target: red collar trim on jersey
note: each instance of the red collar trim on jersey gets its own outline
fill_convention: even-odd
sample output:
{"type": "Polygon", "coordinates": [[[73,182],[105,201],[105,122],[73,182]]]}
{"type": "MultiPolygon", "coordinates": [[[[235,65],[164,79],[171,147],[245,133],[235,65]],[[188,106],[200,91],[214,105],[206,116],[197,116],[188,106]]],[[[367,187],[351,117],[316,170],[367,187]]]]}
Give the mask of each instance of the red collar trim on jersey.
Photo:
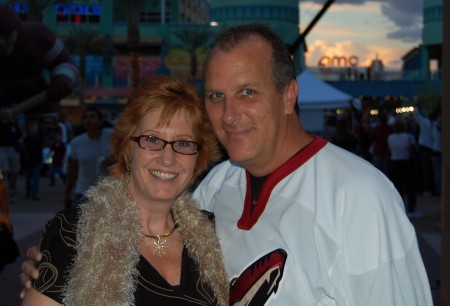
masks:
{"type": "Polygon", "coordinates": [[[247,186],[243,213],[237,224],[238,228],[244,230],[250,230],[255,225],[262,214],[267,204],[272,191],[278,183],[306,162],[326,145],[327,141],[324,139],[314,135],[310,135],[313,137],[313,141],[310,143],[268,176],[264,184],[255,207],[251,213],[251,197],[250,174],[246,170],[247,186]]]}

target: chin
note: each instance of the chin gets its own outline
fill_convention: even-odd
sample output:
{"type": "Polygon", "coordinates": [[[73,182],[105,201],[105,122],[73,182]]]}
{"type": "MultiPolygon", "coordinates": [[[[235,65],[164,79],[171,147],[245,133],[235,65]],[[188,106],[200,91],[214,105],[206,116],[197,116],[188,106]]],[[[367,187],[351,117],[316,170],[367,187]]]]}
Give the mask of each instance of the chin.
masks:
{"type": "Polygon", "coordinates": [[[229,158],[235,162],[240,164],[244,163],[248,160],[250,159],[248,155],[242,154],[243,153],[238,151],[240,150],[236,150],[235,152],[227,153],[229,154],[229,158]]]}

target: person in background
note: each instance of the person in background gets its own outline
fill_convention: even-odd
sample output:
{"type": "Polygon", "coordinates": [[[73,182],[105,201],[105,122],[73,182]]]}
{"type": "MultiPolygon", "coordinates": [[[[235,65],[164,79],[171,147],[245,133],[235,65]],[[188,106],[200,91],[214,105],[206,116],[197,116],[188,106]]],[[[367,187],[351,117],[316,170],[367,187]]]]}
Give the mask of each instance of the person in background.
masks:
{"type": "Polygon", "coordinates": [[[11,6],[7,5],[0,5],[0,109],[7,110],[29,98],[45,91],[45,100],[25,113],[33,115],[58,111],[58,101],[69,95],[78,80],[78,69],[72,60],[70,54],[64,46],[61,40],[43,23],[23,22],[11,6]],[[50,81],[46,82],[44,71],[50,75],[50,81]]]}
{"type": "Polygon", "coordinates": [[[336,125],[338,120],[336,116],[337,115],[329,115],[326,119],[324,128],[321,136],[325,139],[329,141],[335,134],[336,132],[336,125]]]}
{"type": "Polygon", "coordinates": [[[52,161],[50,171],[50,182],[49,186],[54,186],[55,182],[56,174],[62,179],[64,186],[66,183],[66,175],[63,168],[67,149],[65,144],[62,140],[62,136],[60,132],[56,132],[54,136],[53,142],[50,147],[51,157],[52,155],[52,161]]]}
{"type": "Polygon", "coordinates": [[[38,122],[34,121],[29,121],[26,125],[27,132],[23,140],[22,159],[22,167],[25,175],[26,181],[26,198],[30,198],[35,201],[40,201],[39,193],[41,169],[43,158],[43,139],[39,132],[39,127],[38,122]]]}
{"type": "Polygon", "coordinates": [[[388,136],[388,146],[390,151],[391,161],[389,177],[390,177],[401,196],[406,198],[406,208],[408,217],[413,218],[417,218],[421,216],[418,212],[415,211],[416,205],[416,188],[415,184],[416,180],[415,175],[415,153],[417,150],[417,145],[413,135],[407,133],[407,126],[405,120],[402,118],[397,118],[392,127],[393,133],[388,136]]]}
{"type": "Polygon", "coordinates": [[[194,86],[173,78],[160,76],[149,80],[133,91],[125,109],[120,115],[111,136],[112,150],[117,161],[111,169],[111,176],[103,178],[86,192],[86,203],[62,211],[47,225],[40,247],[44,258],[37,266],[41,275],[26,292],[22,305],[155,305],[172,305],[176,306],[213,305],[228,306],[228,278],[222,259],[220,246],[208,216],[199,210],[186,190],[211,163],[219,158],[217,143],[208,122],[201,97],[194,86]]]}
{"type": "Polygon", "coordinates": [[[0,213],[1,211],[0,218],[0,226],[6,226],[7,229],[11,232],[12,232],[12,228],[9,213],[8,205],[8,201],[4,178],[3,173],[0,167],[0,213]]]}
{"type": "Polygon", "coordinates": [[[66,115],[59,115],[55,123],[55,130],[54,132],[55,134],[59,133],[61,138],[61,140],[64,144],[68,144],[72,138],[72,128],[71,123],[66,121],[65,116],[66,115]]]}
{"type": "Polygon", "coordinates": [[[413,116],[419,125],[418,145],[419,149],[418,159],[419,171],[419,179],[421,190],[425,196],[431,196],[434,192],[434,179],[433,168],[431,160],[433,149],[433,138],[432,134],[433,126],[433,121],[435,118],[435,112],[430,112],[429,116],[425,116],[421,113],[419,109],[419,105],[416,105],[413,112],[413,116]]]}
{"type": "Polygon", "coordinates": [[[357,152],[357,146],[358,144],[356,136],[350,130],[348,125],[348,121],[346,117],[341,117],[337,122],[335,132],[330,141],[332,143],[350,152],[355,153],[357,152]]]}
{"type": "Polygon", "coordinates": [[[16,121],[7,113],[3,112],[0,119],[0,167],[3,171],[5,177],[8,184],[8,197],[11,204],[15,203],[15,197],[18,175],[21,166],[20,163],[20,140],[22,136],[22,132],[16,121]]]}
{"type": "Polygon", "coordinates": [[[214,167],[196,189],[194,196],[199,202],[201,208],[214,213],[217,233],[231,279],[230,304],[268,305],[425,306],[432,306],[431,292],[413,226],[406,215],[402,198],[387,177],[366,161],[314,135],[309,134],[302,128],[296,108],[299,89],[293,62],[287,47],[271,29],[262,24],[246,24],[225,30],[216,40],[205,62],[204,71],[205,104],[214,132],[227,151],[230,159],[214,167]]]}
{"type": "Polygon", "coordinates": [[[392,133],[392,128],[388,123],[388,119],[386,114],[380,114],[378,117],[378,124],[370,130],[369,134],[369,138],[372,144],[371,143],[372,164],[386,175],[388,175],[388,169],[390,156],[389,155],[389,149],[387,144],[387,140],[388,136],[392,133]]]}
{"type": "Polygon", "coordinates": [[[442,133],[441,111],[439,109],[435,111],[434,119],[432,123],[432,151],[431,160],[433,168],[435,190],[435,194],[439,196],[441,195],[441,174],[442,170],[441,166],[442,152],[442,141],[441,137],[442,133]]]}
{"type": "Polygon", "coordinates": [[[99,177],[107,175],[107,168],[113,164],[114,160],[111,155],[111,151],[109,142],[109,138],[112,131],[112,128],[102,128],[102,115],[99,109],[91,106],[83,110],[82,118],[82,122],[85,132],[73,138],[70,145],[70,153],[68,163],[67,178],[67,182],[65,190],[64,202],[66,207],[73,205],[78,205],[83,199],[83,193],[91,186],[93,186],[99,177]]]}

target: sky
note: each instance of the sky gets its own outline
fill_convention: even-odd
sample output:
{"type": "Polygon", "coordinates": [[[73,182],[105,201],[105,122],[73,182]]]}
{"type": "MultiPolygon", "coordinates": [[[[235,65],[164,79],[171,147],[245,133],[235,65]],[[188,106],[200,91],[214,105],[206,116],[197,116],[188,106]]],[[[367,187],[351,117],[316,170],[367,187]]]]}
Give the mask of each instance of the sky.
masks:
{"type": "MultiPolygon", "coordinates": [[[[307,66],[318,66],[318,63],[323,56],[331,57],[336,56],[348,58],[355,55],[358,60],[358,66],[367,66],[376,58],[381,59],[386,69],[400,69],[402,64],[402,57],[415,47],[419,46],[422,41],[422,20],[423,0],[335,0],[315,26],[306,37],[307,52],[305,58],[307,66]]],[[[327,0],[300,0],[300,31],[302,32],[325,4],[327,0]]]]}

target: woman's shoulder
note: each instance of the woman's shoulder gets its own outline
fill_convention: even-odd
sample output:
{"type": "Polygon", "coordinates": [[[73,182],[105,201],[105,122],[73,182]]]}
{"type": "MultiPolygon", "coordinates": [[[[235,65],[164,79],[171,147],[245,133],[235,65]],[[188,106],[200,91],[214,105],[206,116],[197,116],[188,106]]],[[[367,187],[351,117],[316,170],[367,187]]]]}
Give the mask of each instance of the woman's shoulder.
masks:
{"type": "Polygon", "coordinates": [[[80,213],[79,206],[64,209],[57,213],[55,215],[52,219],[48,221],[44,228],[43,232],[43,236],[41,242],[41,249],[54,248],[56,244],[64,244],[68,246],[74,246],[76,238],[76,233],[77,225],[80,213]]]}
{"type": "Polygon", "coordinates": [[[71,266],[76,255],[76,249],[75,249],[77,233],[77,222],[79,215],[79,207],[71,207],[63,210],[57,213],[45,226],[43,235],[39,247],[42,254],[42,260],[38,263],[37,268],[40,273],[39,278],[33,282],[33,286],[37,291],[62,304],[62,296],[64,287],[70,266],[71,266]]]}
{"type": "Polygon", "coordinates": [[[47,225],[55,221],[55,219],[59,219],[60,218],[66,220],[66,222],[71,223],[76,223],[78,220],[80,212],[80,207],[78,206],[72,206],[59,211],[55,215],[47,224],[47,225]]]}

